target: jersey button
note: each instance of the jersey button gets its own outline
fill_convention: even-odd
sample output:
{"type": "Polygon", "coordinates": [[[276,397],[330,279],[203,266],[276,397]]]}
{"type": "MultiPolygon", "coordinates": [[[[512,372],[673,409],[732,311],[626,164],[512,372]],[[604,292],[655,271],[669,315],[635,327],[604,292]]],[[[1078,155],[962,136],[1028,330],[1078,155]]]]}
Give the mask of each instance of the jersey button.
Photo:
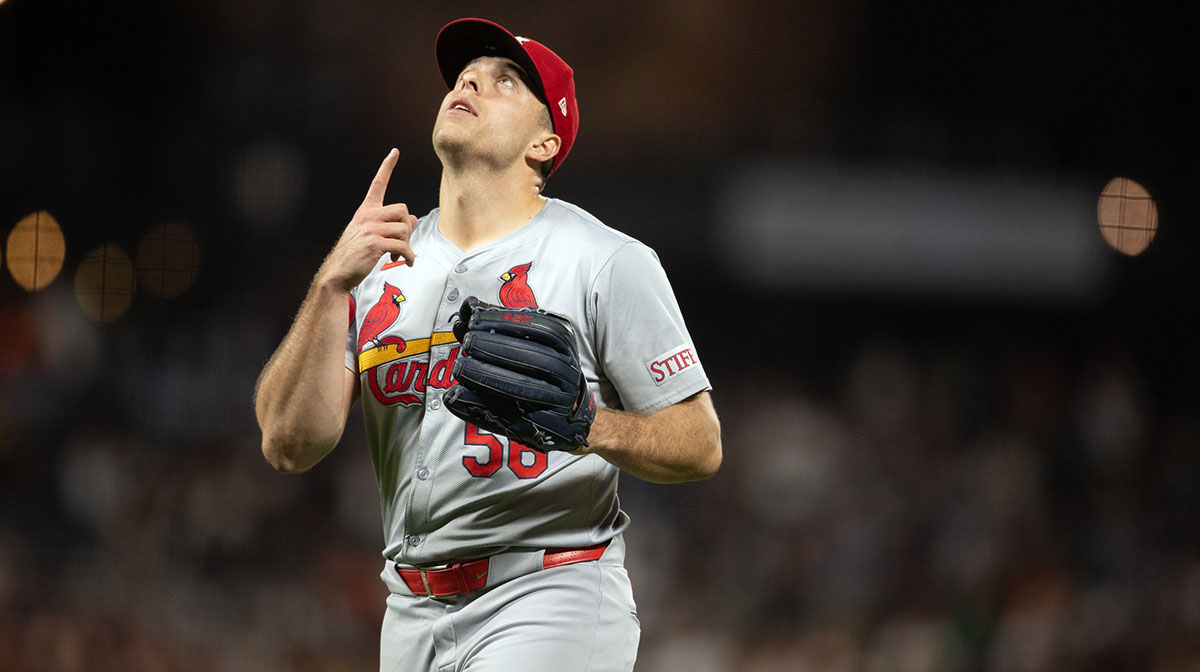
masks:
{"type": "Polygon", "coordinates": [[[409,535],[408,540],[408,544],[415,547],[420,544],[420,539],[419,535],[409,535]]]}
{"type": "Polygon", "coordinates": [[[457,273],[465,273],[469,268],[464,264],[460,263],[453,269],[457,273]]]}
{"type": "Polygon", "coordinates": [[[429,403],[429,408],[432,410],[439,410],[441,406],[440,398],[433,398],[429,403]]]}
{"type": "Polygon", "coordinates": [[[418,479],[423,481],[428,479],[430,475],[429,469],[425,467],[420,467],[416,472],[416,476],[418,479]]]}
{"type": "Polygon", "coordinates": [[[446,297],[448,301],[456,301],[459,295],[458,289],[454,288],[447,293],[446,297]]]}

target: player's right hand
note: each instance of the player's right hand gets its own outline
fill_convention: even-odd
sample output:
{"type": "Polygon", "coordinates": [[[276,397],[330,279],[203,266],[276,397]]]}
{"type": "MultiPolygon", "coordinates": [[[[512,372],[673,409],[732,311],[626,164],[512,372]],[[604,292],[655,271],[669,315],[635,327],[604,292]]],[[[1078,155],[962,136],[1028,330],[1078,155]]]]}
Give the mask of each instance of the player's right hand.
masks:
{"type": "Polygon", "coordinates": [[[318,280],[348,291],[359,284],[374,267],[384,254],[390,254],[392,262],[403,258],[409,267],[415,262],[415,256],[409,244],[409,238],[418,221],[403,203],[384,205],[383,200],[391,174],[398,160],[398,150],[393,148],[382,163],[365,197],[337,243],[327,257],[318,273],[318,280]]]}

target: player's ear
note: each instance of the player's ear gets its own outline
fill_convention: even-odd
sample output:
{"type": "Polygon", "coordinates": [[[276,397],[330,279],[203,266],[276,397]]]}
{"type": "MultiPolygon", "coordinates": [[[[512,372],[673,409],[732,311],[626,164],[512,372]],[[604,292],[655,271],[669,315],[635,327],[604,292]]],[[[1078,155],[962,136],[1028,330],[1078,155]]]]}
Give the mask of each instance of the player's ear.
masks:
{"type": "Polygon", "coordinates": [[[561,147],[561,138],[556,134],[549,132],[544,132],[536,137],[527,150],[526,158],[537,165],[550,160],[557,155],[561,147]]]}

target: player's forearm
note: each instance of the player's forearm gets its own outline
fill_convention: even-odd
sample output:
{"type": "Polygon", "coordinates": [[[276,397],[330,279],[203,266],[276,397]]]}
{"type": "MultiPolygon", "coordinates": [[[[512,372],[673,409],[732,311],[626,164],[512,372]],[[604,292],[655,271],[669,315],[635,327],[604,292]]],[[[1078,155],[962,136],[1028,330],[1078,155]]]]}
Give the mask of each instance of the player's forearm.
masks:
{"type": "Polygon", "coordinates": [[[319,280],[314,282],[292,327],[262,372],[256,390],[256,413],[263,436],[262,449],[265,457],[280,471],[302,471],[308,469],[330,452],[340,439],[346,422],[345,375],[344,361],[348,292],[319,280]]]}
{"type": "Polygon", "coordinates": [[[596,453],[622,470],[644,480],[659,483],[672,483],[706,479],[715,474],[722,460],[722,451],[719,422],[707,393],[703,393],[645,417],[607,409],[599,409],[589,436],[590,446],[581,452],[596,453]]]}

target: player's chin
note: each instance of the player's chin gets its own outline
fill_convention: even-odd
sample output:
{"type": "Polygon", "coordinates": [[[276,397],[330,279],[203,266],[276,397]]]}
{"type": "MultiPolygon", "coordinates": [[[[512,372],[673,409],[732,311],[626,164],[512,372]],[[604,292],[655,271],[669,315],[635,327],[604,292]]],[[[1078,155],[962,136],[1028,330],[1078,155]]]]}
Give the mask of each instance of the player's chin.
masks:
{"type": "Polygon", "coordinates": [[[432,140],[435,151],[443,159],[462,155],[466,153],[470,147],[470,136],[454,119],[446,120],[444,116],[440,116],[435,124],[432,136],[432,140]]]}

